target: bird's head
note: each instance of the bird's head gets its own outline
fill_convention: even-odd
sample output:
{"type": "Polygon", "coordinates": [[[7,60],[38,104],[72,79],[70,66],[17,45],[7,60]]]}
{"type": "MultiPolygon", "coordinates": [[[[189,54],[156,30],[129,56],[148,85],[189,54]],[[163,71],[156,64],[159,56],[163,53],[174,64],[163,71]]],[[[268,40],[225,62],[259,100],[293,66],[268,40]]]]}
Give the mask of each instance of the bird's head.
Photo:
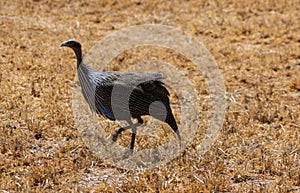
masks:
{"type": "Polygon", "coordinates": [[[72,49],[75,53],[77,60],[78,67],[82,62],[82,57],[83,59],[82,54],[81,45],[78,41],[74,40],[68,40],[66,41],[61,43],[61,46],[64,47],[68,47],[72,49]]]}
{"type": "Polygon", "coordinates": [[[66,41],[61,43],[61,46],[64,47],[71,47],[69,48],[76,49],[81,48],[81,45],[78,41],[74,40],[68,40],[66,41]]]}

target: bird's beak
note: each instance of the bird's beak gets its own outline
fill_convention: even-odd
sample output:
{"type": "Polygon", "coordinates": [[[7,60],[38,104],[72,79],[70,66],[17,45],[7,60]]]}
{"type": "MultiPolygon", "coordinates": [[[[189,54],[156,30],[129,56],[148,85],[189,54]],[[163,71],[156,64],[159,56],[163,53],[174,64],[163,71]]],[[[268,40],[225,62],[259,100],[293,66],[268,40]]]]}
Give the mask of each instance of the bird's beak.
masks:
{"type": "Polygon", "coordinates": [[[60,46],[62,47],[67,46],[67,41],[63,42],[62,42],[60,46]]]}

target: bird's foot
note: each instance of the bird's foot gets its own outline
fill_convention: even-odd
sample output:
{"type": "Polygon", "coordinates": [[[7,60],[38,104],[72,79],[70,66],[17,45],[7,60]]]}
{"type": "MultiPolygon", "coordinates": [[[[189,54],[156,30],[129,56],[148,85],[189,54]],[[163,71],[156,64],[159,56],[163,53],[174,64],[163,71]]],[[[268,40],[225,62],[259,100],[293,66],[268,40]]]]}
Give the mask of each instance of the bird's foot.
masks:
{"type": "Polygon", "coordinates": [[[129,129],[130,128],[128,125],[127,127],[123,127],[116,130],[112,137],[113,144],[117,139],[118,135],[125,130],[129,129]]]}
{"type": "Polygon", "coordinates": [[[138,119],[138,122],[140,125],[144,123],[143,119],[140,117],[136,118],[138,119]]]}
{"type": "Polygon", "coordinates": [[[119,133],[115,132],[112,137],[113,144],[115,142],[116,142],[118,135],[118,134],[119,133]]]}

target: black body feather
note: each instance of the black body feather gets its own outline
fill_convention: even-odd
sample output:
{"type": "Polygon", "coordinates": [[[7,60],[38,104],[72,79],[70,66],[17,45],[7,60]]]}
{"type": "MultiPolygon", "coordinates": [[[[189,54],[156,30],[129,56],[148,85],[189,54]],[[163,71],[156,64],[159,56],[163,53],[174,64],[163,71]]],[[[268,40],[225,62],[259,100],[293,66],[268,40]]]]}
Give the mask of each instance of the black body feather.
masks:
{"type": "MultiPolygon", "coordinates": [[[[141,116],[148,115],[165,122],[171,127],[178,137],[181,140],[177,125],[170,107],[169,97],[169,93],[161,80],[164,78],[161,74],[143,74],[127,72],[93,72],[87,65],[83,63],[82,56],[81,46],[76,40],[68,40],[70,41],[63,42],[61,46],[66,46],[72,48],[76,54],[77,60],[78,77],[82,88],[82,92],[85,99],[88,103],[92,111],[93,111],[106,117],[111,120],[126,120],[129,124],[133,131],[130,149],[133,150],[135,137],[135,124],[131,123],[131,118],[137,118],[139,123],[143,122],[141,116]],[[112,96],[113,92],[116,96],[112,96]]],[[[124,128],[120,128],[114,136],[113,140],[116,140],[118,134],[125,130],[124,128]]]]}

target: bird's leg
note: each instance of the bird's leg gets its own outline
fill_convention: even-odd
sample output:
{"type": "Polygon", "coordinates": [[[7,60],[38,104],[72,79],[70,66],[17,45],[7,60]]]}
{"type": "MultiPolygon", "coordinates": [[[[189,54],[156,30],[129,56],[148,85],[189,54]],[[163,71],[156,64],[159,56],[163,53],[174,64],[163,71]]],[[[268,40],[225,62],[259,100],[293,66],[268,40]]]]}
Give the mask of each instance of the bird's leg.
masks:
{"type": "Polygon", "coordinates": [[[113,138],[112,139],[114,143],[116,141],[119,134],[125,130],[129,129],[130,128],[132,127],[130,125],[128,126],[117,129],[115,133],[113,134],[113,138]]]}
{"type": "Polygon", "coordinates": [[[134,147],[135,140],[136,136],[136,132],[137,128],[136,130],[136,124],[133,124],[130,120],[129,124],[131,125],[132,131],[132,136],[130,146],[130,151],[132,154],[134,147]]]}
{"type": "Polygon", "coordinates": [[[143,123],[143,119],[139,116],[138,118],[137,116],[138,122],[139,123],[132,123],[132,121],[130,120],[127,121],[129,125],[130,126],[123,127],[118,129],[113,136],[113,142],[115,142],[116,141],[118,136],[121,132],[130,128],[132,129],[132,134],[131,138],[130,149],[128,153],[128,154],[125,155],[125,158],[129,156],[129,155],[133,153],[134,146],[135,142],[137,127],[138,126],[139,126],[143,123]]]}
{"type": "Polygon", "coordinates": [[[137,116],[138,122],[138,123],[143,124],[144,122],[142,118],[141,117],[140,115],[138,118],[137,116]]]}
{"type": "Polygon", "coordinates": [[[134,125],[130,119],[129,121],[126,121],[130,124],[129,125],[132,129],[132,136],[131,140],[130,147],[129,151],[126,152],[123,157],[124,159],[128,159],[129,157],[133,152],[134,146],[136,135],[136,125],[140,123],[135,123],[134,125]]]}
{"type": "Polygon", "coordinates": [[[140,116],[136,118],[138,119],[138,123],[133,124],[132,121],[130,126],[129,124],[129,126],[128,126],[117,129],[115,133],[114,132],[113,137],[112,139],[114,143],[116,141],[119,134],[122,134],[120,133],[128,129],[132,128],[132,127],[131,125],[137,126],[140,126],[144,122],[142,118],[140,116]]]}

